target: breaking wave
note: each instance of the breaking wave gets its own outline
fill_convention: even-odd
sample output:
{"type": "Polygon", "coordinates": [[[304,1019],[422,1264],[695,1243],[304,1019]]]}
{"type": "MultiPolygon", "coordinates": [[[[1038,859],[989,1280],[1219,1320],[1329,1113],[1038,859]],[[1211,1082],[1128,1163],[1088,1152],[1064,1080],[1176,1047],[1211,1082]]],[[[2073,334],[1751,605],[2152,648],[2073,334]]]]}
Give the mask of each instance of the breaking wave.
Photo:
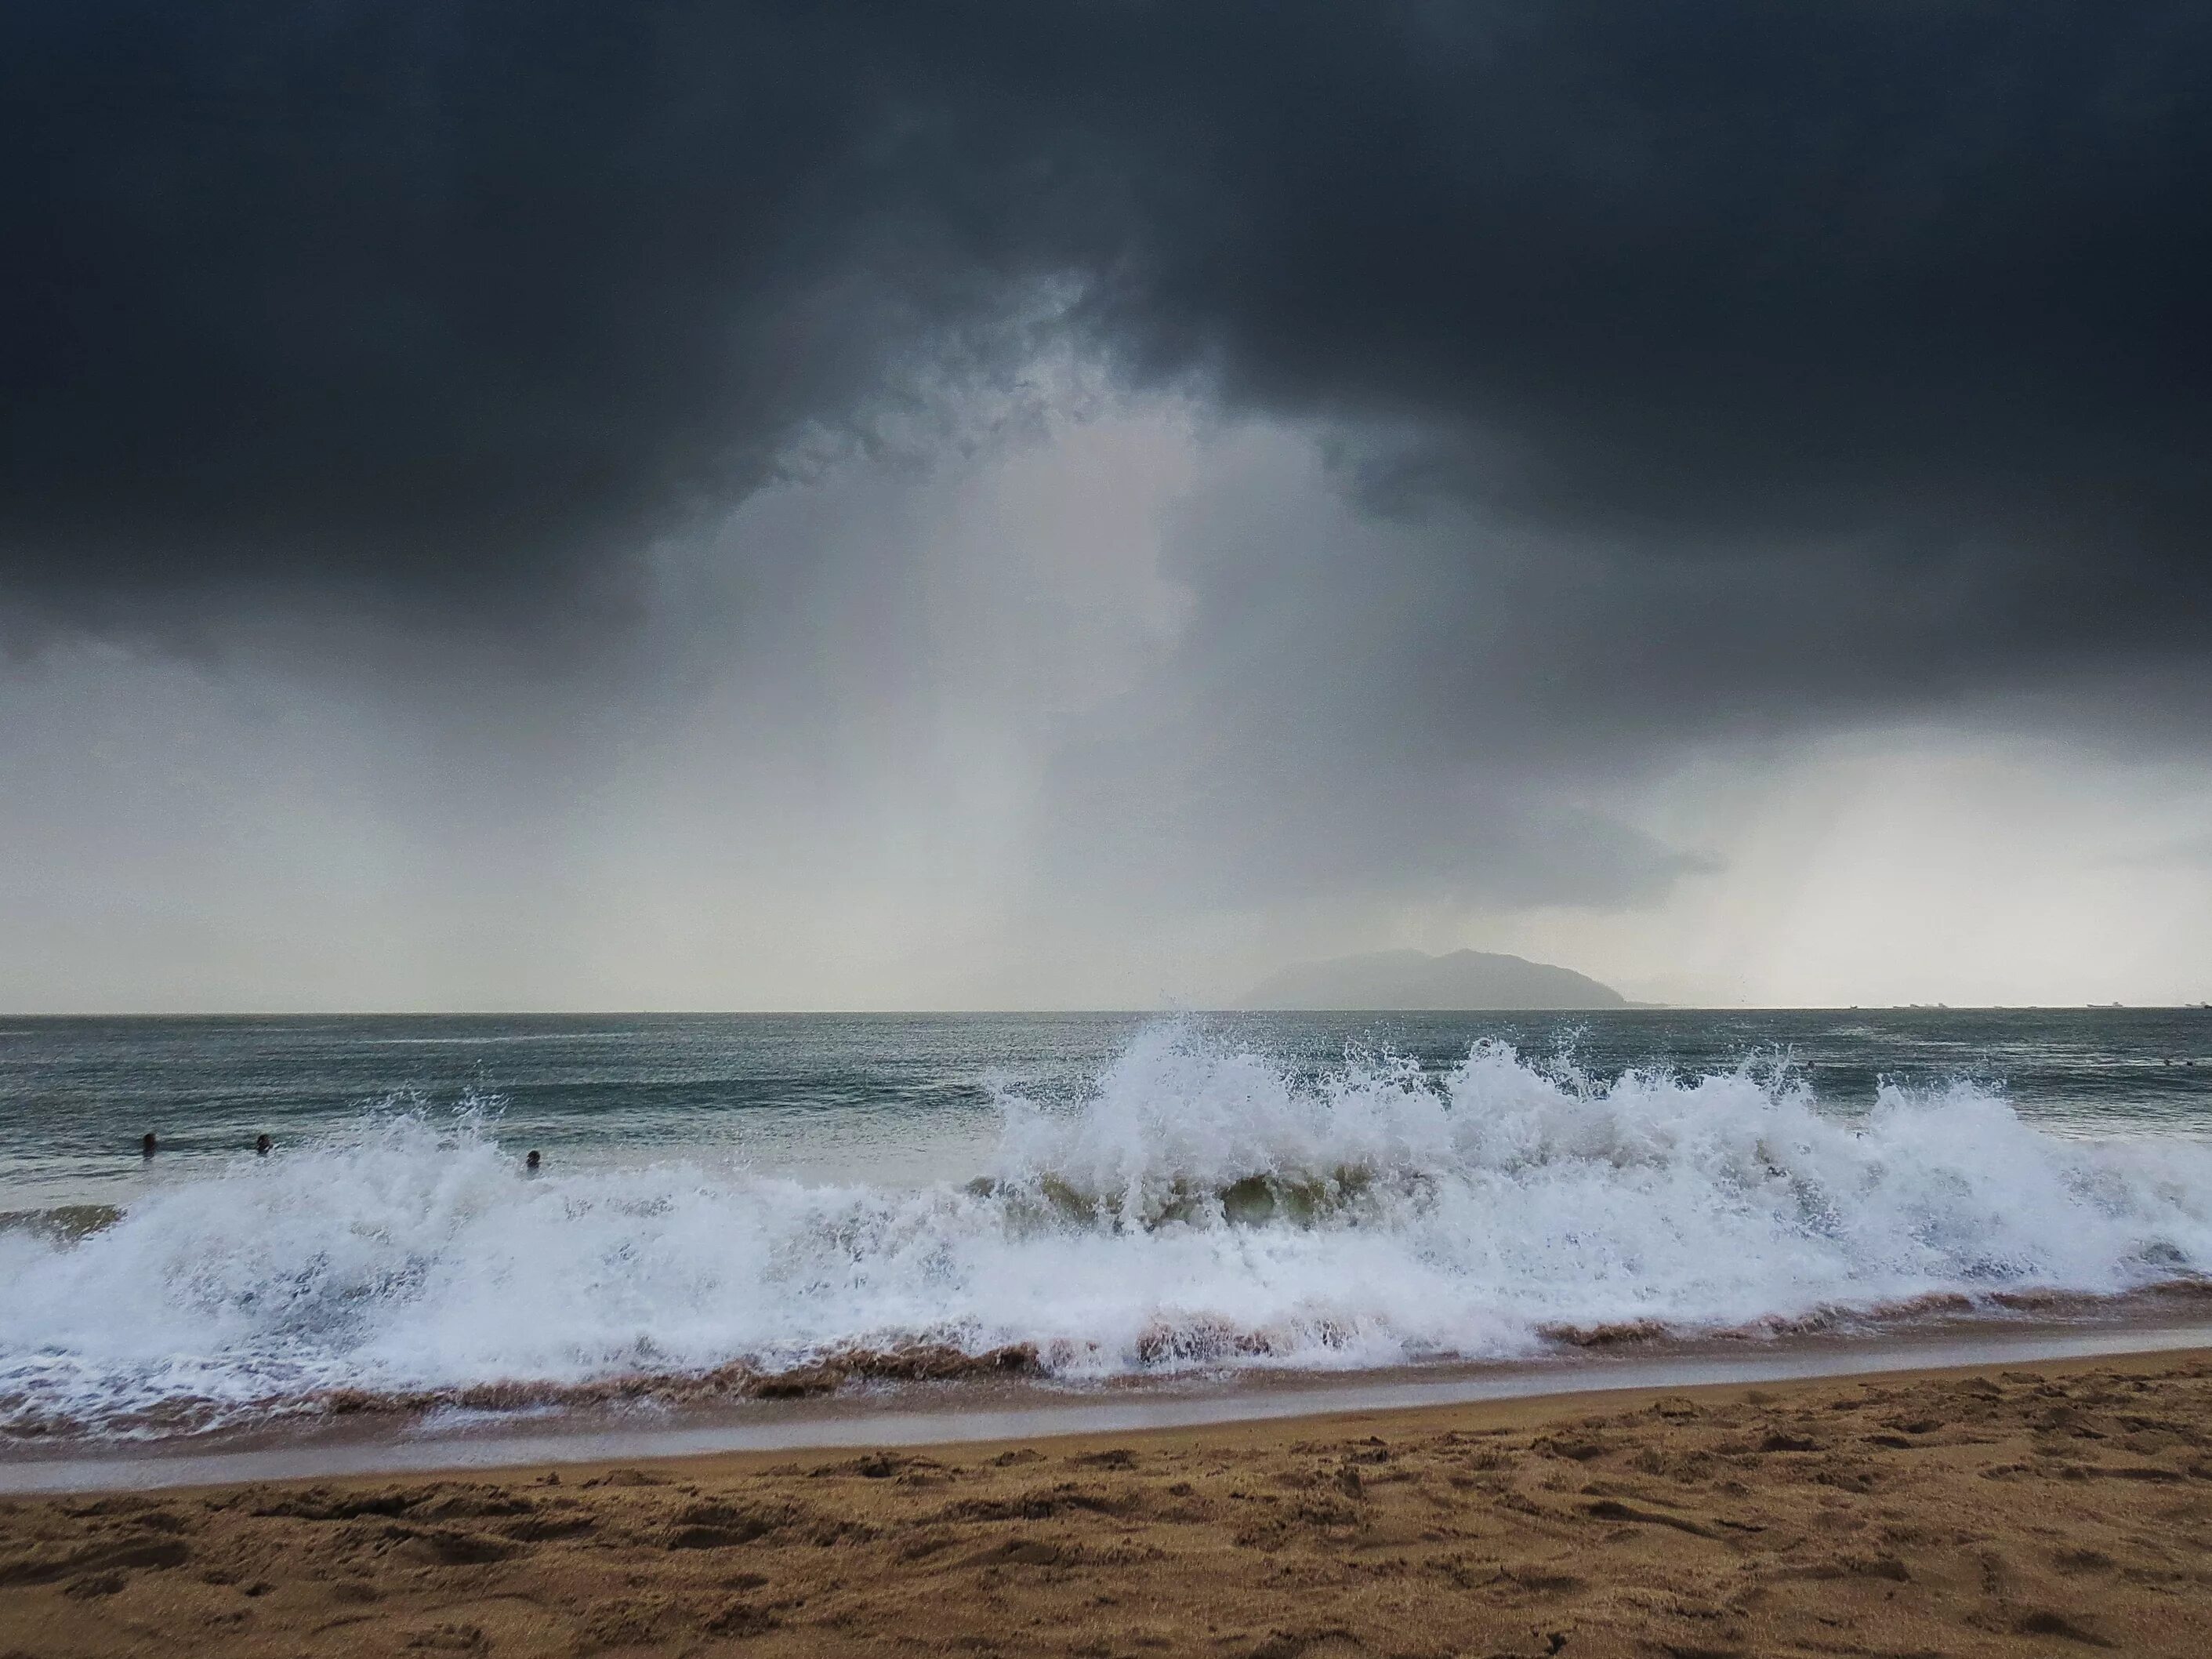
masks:
{"type": "Polygon", "coordinates": [[[1826,1113],[1786,1068],[1748,1066],[1694,1079],[1644,1070],[1594,1080],[1485,1042],[1440,1078],[1391,1055],[1358,1056],[1316,1078],[1176,1024],[1141,1033],[1073,1108],[1004,1095],[994,1167],[975,1182],[916,1189],[818,1185],[694,1163],[525,1177],[480,1118],[374,1112],[319,1143],[156,1193],[83,1235],[0,1232],[0,1431],[157,1433],[374,1401],[501,1405],[638,1395],[799,1391],[803,1382],[1031,1368],[1067,1379],[1231,1365],[1352,1368],[1439,1358],[1503,1358],[1613,1332],[1757,1328],[1916,1304],[1985,1304],[2051,1293],[2102,1297],[2212,1273],[2212,1151],[2185,1140],[2094,1141],[2039,1132],[1985,1086],[1883,1090],[1850,1121],[1826,1113]]]}

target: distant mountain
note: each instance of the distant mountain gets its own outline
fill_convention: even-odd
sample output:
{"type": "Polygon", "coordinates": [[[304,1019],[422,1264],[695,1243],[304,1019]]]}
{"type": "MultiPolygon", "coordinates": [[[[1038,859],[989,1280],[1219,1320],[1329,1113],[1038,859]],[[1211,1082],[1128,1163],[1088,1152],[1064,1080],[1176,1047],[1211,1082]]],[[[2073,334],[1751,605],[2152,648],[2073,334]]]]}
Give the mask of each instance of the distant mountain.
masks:
{"type": "Polygon", "coordinates": [[[1253,988],[1237,1006],[1250,1009],[1301,1010],[1506,1010],[1620,1008],[1631,1006],[1618,992],[1577,972],[1511,956],[1462,950],[1438,957],[1412,950],[1398,950],[1297,964],[1276,974],[1253,988]]]}

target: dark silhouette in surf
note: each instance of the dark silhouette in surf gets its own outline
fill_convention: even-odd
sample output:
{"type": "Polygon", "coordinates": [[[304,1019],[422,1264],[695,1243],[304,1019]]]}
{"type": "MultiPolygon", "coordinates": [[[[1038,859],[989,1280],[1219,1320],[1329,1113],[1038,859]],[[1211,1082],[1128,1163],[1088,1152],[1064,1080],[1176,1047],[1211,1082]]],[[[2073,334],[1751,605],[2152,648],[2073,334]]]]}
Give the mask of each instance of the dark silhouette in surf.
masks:
{"type": "Polygon", "coordinates": [[[265,1157],[272,1151],[273,1142],[271,1137],[266,1133],[258,1134],[254,1147],[257,1156],[265,1157]]]}
{"type": "Polygon", "coordinates": [[[150,1159],[156,1154],[158,1145],[155,1133],[149,1132],[143,1135],[141,1146],[142,1158],[150,1159]]]}
{"type": "Polygon", "coordinates": [[[528,1174],[535,1175],[539,1171],[541,1164],[541,1155],[538,1150],[532,1149],[528,1153],[526,1159],[526,1170],[528,1174]]]}

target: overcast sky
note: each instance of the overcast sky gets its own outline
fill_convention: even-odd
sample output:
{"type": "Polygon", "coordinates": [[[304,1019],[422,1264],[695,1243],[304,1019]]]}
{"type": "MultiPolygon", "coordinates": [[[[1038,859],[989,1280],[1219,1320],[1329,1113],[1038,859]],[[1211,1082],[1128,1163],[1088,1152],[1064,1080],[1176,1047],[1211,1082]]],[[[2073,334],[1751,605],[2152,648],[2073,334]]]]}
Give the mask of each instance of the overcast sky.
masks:
{"type": "Polygon", "coordinates": [[[36,0],[0,30],[0,1008],[70,1010],[1209,1006],[1291,959],[1390,946],[1515,950],[1672,1003],[2184,1001],[2212,994],[2212,14],[2188,3],[1685,0],[1679,3],[850,4],[36,0]]]}

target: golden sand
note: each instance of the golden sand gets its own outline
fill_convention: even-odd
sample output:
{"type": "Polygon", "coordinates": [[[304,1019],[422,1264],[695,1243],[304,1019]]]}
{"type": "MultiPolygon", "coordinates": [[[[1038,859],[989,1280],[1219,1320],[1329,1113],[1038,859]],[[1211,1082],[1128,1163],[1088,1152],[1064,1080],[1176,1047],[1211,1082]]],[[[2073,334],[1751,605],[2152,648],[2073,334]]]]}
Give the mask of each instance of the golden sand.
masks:
{"type": "Polygon", "coordinates": [[[2167,1354],[1985,1370],[1524,1401],[871,1455],[729,1456],[627,1468],[530,1469],[497,1479],[374,1480],[0,1503],[0,1656],[884,1654],[1293,1656],[1925,1655],[2212,1653],[2212,1356],[2167,1354]]]}

